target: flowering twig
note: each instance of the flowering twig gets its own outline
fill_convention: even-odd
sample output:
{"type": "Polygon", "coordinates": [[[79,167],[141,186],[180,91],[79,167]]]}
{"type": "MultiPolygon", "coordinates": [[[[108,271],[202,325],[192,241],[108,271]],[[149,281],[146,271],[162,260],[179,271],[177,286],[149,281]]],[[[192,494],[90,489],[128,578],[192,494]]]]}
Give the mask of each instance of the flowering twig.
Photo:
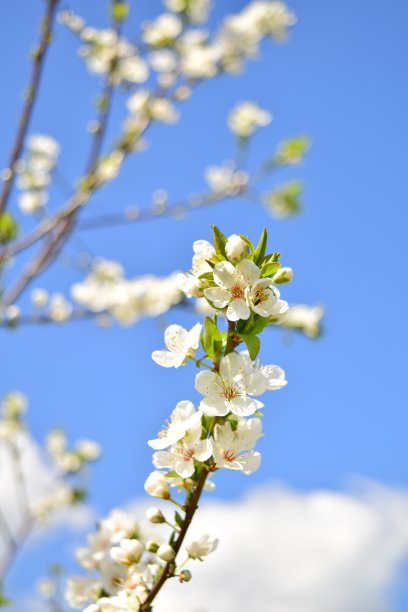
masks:
{"type": "Polygon", "coordinates": [[[15,166],[20,157],[38,91],[46,54],[49,45],[52,39],[52,32],[53,22],[56,10],[58,4],[58,0],[47,0],[46,5],[46,12],[42,22],[39,42],[37,46],[33,51],[33,66],[29,84],[25,96],[25,100],[20,118],[15,140],[10,155],[10,157],[3,181],[3,187],[0,196],[0,213],[4,211],[14,183],[15,175],[15,166]]]}

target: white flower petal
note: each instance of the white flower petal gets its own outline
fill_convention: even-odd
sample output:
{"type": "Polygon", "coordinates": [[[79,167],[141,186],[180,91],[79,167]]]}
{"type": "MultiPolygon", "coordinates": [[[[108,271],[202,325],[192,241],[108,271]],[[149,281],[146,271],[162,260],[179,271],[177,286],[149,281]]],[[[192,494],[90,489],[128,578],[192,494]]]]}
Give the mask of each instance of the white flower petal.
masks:
{"type": "Polygon", "coordinates": [[[200,402],[199,408],[205,415],[210,416],[225,416],[230,412],[230,408],[228,403],[221,398],[206,397],[200,402]]]}
{"type": "Polygon", "coordinates": [[[183,353],[187,344],[188,340],[188,331],[179,325],[174,324],[167,327],[165,331],[164,338],[165,344],[168,349],[173,352],[178,353],[183,353]]]}
{"type": "Polygon", "coordinates": [[[250,285],[254,284],[260,277],[260,270],[256,264],[251,261],[247,259],[243,259],[240,263],[237,264],[236,269],[244,278],[250,285]]]}
{"type": "Polygon", "coordinates": [[[245,300],[243,299],[234,299],[229,305],[227,311],[227,317],[230,321],[247,320],[250,316],[250,310],[245,300]]]}
{"type": "Polygon", "coordinates": [[[176,461],[174,465],[174,468],[178,475],[182,478],[187,478],[193,475],[194,471],[194,463],[192,459],[186,461],[182,459],[177,461],[176,461]]]}
{"type": "Polygon", "coordinates": [[[206,439],[199,442],[196,447],[195,458],[199,461],[206,461],[211,456],[212,452],[212,445],[210,439],[206,439]]]}
{"type": "Polygon", "coordinates": [[[261,402],[257,400],[248,397],[236,397],[231,400],[231,412],[237,416],[249,416],[255,413],[256,411],[265,405],[261,402]]]}
{"type": "Polygon", "coordinates": [[[208,395],[215,390],[218,376],[217,374],[208,370],[201,370],[197,375],[195,381],[195,389],[204,395],[208,395]]]}
{"type": "Polygon", "coordinates": [[[230,302],[231,298],[229,292],[221,288],[218,287],[214,288],[210,288],[204,289],[204,296],[213,303],[216,308],[222,308],[226,306],[230,302]]]}
{"type": "Polygon", "coordinates": [[[236,281],[236,270],[232,263],[225,261],[223,261],[216,264],[213,273],[214,280],[219,287],[223,289],[227,289],[232,288],[236,281]]]}
{"type": "Polygon", "coordinates": [[[168,368],[173,367],[177,368],[181,366],[184,360],[185,356],[179,354],[164,350],[157,350],[152,353],[152,358],[157,364],[168,368]]]}

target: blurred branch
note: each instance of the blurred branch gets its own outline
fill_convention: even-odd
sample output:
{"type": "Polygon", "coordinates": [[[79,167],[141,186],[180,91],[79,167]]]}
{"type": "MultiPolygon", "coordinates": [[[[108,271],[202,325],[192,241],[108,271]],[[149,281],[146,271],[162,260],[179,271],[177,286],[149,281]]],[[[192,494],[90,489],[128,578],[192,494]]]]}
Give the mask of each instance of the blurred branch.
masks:
{"type": "MultiPolygon", "coordinates": [[[[28,263],[21,275],[5,295],[1,304],[6,307],[14,302],[32,280],[36,276],[54,260],[74,226],[76,213],[80,207],[89,198],[89,191],[80,190],[74,194],[70,200],[63,216],[58,215],[54,224],[49,225],[49,220],[43,223],[48,227],[46,233],[51,232],[38,254],[28,263]]],[[[98,127],[92,139],[85,172],[85,177],[88,183],[96,185],[95,172],[106,133],[114,89],[112,74],[116,65],[116,56],[112,61],[111,69],[107,75],[100,100],[97,122],[98,127]]],[[[121,29],[122,21],[114,21],[114,30],[119,34],[121,29]]],[[[45,233],[40,232],[40,237],[45,233]]]]}
{"type": "Polygon", "coordinates": [[[41,25],[40,40],[33,52],[33,64],[32,71],[28,87],[25,96],[25,100],[20,118],[15,140],[12,148],[6,173],[0,198],[0,213],[4,211],[14,183],[15,175],[15,166],[20,156],[22,150],[38,91],[47,49],[52,39],[52,28],[58,0],[47,0],[46,5],[46,12],[41,25]]]}

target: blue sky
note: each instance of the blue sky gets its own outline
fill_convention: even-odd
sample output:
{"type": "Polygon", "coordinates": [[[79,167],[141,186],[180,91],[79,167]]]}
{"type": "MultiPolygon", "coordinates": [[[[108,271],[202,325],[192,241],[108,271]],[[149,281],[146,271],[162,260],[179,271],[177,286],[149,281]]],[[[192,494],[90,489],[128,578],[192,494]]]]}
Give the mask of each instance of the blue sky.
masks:
{"type": "MultiPolygon", "coordinates": [[[[295,269],[294,283],[284,287],[283,297],[293,302],[322,303],[327,309],[324,337],[315,342],[296,336],[288,346],[278,330],[265,333],[262,356],[266,362],[278,363],[286,370],[289,386],[269,399],[265,414],[262,468],[250,478],[234,474],[219,475],[218,497],[234,498],[253,485],[275,479],[303,491],[316,488],[341,489],[349,476],[360,475],[399,488],[407,488],[405,363],[406,359],[406,200],[405,187],[408,92],[406,74],[408,5],[403,0],[339,2],[293,0],[290,4],[299,18],[288,44],[264,46],[262,60],[249,65],[243,78],[220,78],[199,88],[175,126],[154,128],[149,135],[150,148],[127,163],[122,179],[99,194],[88,215],[119,210],[130,204],[146,204],[155,188],[165,188],[173,200],[204,188],[203,168],[233,155],[233,140],[224,119],[237,100],[252,99],[273,113],[273,123],[255,137],[249,167],[256,167],[283,138],[301,133],[310,134],[313,144],[306,164],[296,172],[305,184],[305,212],[296,219],[278,223],[260,206],[234,201],[191,213],[183,222],[156,220],[147,224],[89,232],[83,236],[92,252],[122,261],[129,276],[149,272],[162,275],[189,267],[192,241],[210,236],[209,223],[217,223],[225,233],[244,232],[255,240],[264,226],[268,228],[271,247],[283,253],[283,261],[295,269]]],[[[145,320],[133,327],[101,330],[91,322],[1,332],[3,359],[0,393],[18,387],[30,396],[30,425],[40,439],[53,424],[66,427],[73,439],[82,436],[94,437],[103,444],[104,456],[91,473],[91,503],[102,513],[141,494],[152,456],[146,444],[179,399],[199,399],[194,388],[194,367],[168,372],[150,361],[151,350],[162,346],[162,333],[156,321],[145,320]]],[[[52,134],[62,143],[61,170],[73,182],[86,160],[88,138],[83,127],[94,116],[90,102],[98,91],[98,79],[89,75],[76,53],[77,42],[60,26],[46,66],[43,92],[32,123],[32,131],[52,134]]],[[[4,59],[0,125],[2,137],[1,165],[14,130],[27,70],[27,41],[32,41],[43,3],[17,0],[4,6],[0,29],[4,59]]],[[[66,289],[81,273],[55,265],[39,284],[54,290],[66,289]]],[[[98,26],[105,24],[106,2],[73,2],[70,6],[98,26]]],[[[128,24],[128,34],[135,33],[137,22],[160,11],[159,1],[137,5],[128,24]]],[[[189,325],[195,322],[194,316],[175,310],[165,320],[189,325]]],[[[35,574],[23,557],[16,568],[14,582],[35,574]]],[[[219,2],[215,17],[245,5],[240,1],[219,2]]],[[[111,124],[122,115],[123,100],[119,95],[111,124]]],[[[271,186],[296,174],[286,171],[266,184],[271,186]]],[[[394,610],[403,610],[407,594],[401,591],[394,610]]],[[[53,556],[49,549],[38,557],[40,564],[53,556]]],[[[56,204],[63,202],[63,195],[54,191],[56,204]]]]}

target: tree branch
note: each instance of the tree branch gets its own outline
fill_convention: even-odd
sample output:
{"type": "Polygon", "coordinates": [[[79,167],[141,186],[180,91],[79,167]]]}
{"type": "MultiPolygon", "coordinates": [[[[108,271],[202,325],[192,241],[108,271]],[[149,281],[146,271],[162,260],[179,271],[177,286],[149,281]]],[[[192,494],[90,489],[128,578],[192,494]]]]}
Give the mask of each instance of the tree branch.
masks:
{"type": "Polygon", "coordinates": [[[39,43],[33,53],[33,64],[32,71],[14,143],[10,155],[6,176],[4,180],[2,191],[0,195],[0,213],[5,210],[14,183],[15,175],[15,167],[16,163],[20,157],[37,95],[39,90],[39,86],[44,64],[47,49],[52,39],[52,28],[58,0],[47,0],[46,12],[42,21],[40,37],[39,43]]]}

